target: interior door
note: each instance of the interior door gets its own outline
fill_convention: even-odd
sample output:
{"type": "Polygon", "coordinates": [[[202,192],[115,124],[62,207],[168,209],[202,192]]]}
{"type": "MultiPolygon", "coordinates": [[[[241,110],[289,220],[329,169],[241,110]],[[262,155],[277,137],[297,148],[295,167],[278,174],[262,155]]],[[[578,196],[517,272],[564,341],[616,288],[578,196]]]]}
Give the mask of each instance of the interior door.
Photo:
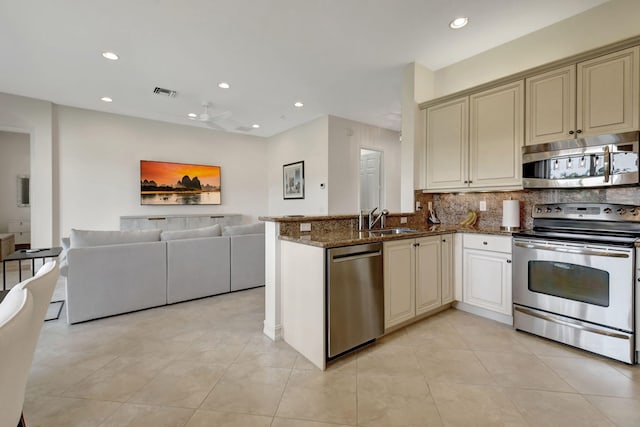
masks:
{"type": "Polygon", "coordinates": [[[370,210],[376,207],[381,207],[382,203],[381,167],[382,159],[382,153],[378,151],[362,149],[361,154],[360,181],[360,210],[370,210]]]}

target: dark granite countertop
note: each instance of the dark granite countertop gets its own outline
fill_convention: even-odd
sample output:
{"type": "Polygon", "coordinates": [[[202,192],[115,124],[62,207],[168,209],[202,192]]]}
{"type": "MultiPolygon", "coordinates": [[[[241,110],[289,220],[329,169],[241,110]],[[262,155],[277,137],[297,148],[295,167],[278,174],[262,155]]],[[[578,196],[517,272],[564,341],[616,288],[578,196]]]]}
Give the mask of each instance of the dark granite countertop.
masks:
{"type": "Polygon", "coordinates": [[[313,246],[324,248],[329,248],[376,242],[407,239],[452,233],[466,233],[487,234],[508,236],[512,236],[512,231],[506,231],[502,230],[498,227],[466,227],[458,225],[449,224],[433,225],[427,228],[418,229],[414,232],[400,234],[382,235],[367,232],[369,231],[360,232],[352,230],[348,231],[339,231],[327,233],[301,233],[297,236],[291,236],[283,235],[279,236],[280,240],[288,241],[313,246]]]}

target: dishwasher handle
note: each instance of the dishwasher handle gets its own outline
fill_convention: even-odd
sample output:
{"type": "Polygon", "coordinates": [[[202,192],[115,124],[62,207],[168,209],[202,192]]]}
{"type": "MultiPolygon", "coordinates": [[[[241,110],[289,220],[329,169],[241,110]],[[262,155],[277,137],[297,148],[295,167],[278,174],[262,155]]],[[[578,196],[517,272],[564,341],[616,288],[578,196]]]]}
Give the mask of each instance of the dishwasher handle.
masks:
{"type": "Polygon", "coordinates": [[[343,262],[373,257],[379,256],[383,255],[381,250],[377,250],[375,251],[366,251],[347,254],[337,255],[333,255],[330,260],[335,263],[339,262],[343,262]]]}

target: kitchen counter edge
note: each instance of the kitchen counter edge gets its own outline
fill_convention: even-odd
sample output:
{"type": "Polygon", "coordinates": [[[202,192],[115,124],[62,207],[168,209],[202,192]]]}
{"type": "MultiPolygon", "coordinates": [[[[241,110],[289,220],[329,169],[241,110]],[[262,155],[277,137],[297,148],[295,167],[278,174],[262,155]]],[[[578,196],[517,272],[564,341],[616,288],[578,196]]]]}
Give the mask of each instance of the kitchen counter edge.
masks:
{"type": "Polygon", "coordinates": [[[370,243],[426,237],[445,234],[458,233],[488,234],[493,235],[511,236],[514,232],[502,230],[497,227],[465,227],[457,225],[442,225],[438,226],[434,226],[429,229],[422,229],[415,232],[391,235],[378,236],[370,235],[368,231],[362,232],[353,231],[345,232],[326,233],[318,236],[313,233],[302,233],[298,236],[293,236],[279,235],[280,240],[286,241],[324,248],[330,248],[370,243]]]}

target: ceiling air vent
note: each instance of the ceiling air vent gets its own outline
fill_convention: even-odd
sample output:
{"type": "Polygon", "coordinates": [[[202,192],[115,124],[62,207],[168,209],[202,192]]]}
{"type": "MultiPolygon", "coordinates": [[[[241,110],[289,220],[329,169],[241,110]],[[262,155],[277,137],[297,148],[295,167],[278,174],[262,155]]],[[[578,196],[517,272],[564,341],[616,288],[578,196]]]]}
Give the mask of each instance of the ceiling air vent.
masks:
{"type": "Polygon", "coordinates": [[[154,92],[155,94],[164,95],[170,97],[175,97],[176,95],[176,91],[163,88],[159,87],[155,87],[154,92]]]}

